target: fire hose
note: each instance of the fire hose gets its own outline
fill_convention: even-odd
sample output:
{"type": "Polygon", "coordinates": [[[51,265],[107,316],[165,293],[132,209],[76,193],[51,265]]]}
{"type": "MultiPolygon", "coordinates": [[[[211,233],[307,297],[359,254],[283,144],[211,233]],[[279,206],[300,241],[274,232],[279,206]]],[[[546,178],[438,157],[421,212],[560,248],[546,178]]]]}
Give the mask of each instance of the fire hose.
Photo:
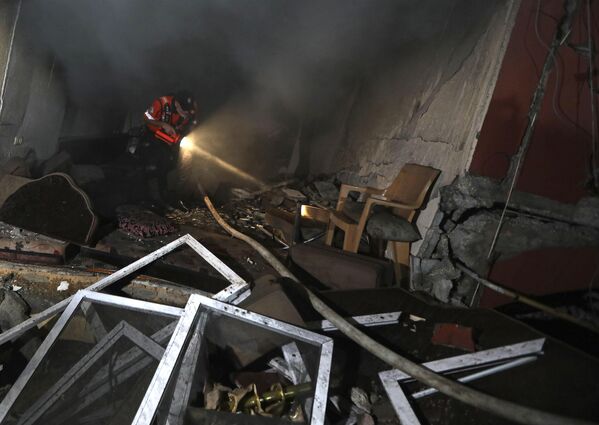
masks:
{"type": "MultiPolygon", "coordinates": [[[[302,285],[302,288],[314,309],[333,324],[347,337],[372,354],[393,367],[411,376],[422,383],[450,397],[487,412],[517,423],[529,425],[561,425],[565,423],[574,425],[593,424],[593,422],[566,417],[525,406],[486,394],[447,378],[435,372],[396,353],[365,334],[348,322],[306,287],[302,285]]],[[[216,221],[232,236],[249,244],[282,276],[291,280],[301,285],[300,281],[269,251],[257,241],[231,227],[220,215],[211,202],[208,196],[204,194],[203,200],[216,221]]]]}

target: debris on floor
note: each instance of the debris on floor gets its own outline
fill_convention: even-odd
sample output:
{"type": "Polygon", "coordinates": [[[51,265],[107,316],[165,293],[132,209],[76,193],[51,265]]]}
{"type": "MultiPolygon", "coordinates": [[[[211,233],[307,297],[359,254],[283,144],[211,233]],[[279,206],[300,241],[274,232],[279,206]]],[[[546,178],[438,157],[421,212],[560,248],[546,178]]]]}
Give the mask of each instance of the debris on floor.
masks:
{"type": "MultiPolygon", "coordinates": [[[[165,212],[148,205],[124,204],[115,209],[115,229],[104,230],[96,245],[82,247],[5,224],[0,227],[7,241],[0,253],[7,262],[0,263],[4,276],[0,307],[0,327],[5,332],[36,321],[36,327],[12,338],[17,342],[0,344],[0,363],[16,372],[4,389],[10,396],[14,383],[37,350],[45,350],[43,343],[57,322],[49,317],[39,323],[35,315],[77,296],[78,291],[121,272],[117,269],[176,242],[185,231],[194,234],[206,251],[200,258],[190,245],[143,267],[147,276],[126,280],[118,296],[98,293],[103,305],[94,305],[93,294],[60,335],[61,346],[68,353],[51,362],[70,377],[87,354],[103,347],[103,337],[114,331],[142,344],[130,351],[118,352],[115,373],[151,380],[153,374],[142,354],[154,352],[157,364],[162,359],[173,330],[147,318],[140,321],[133,312],[122,315],[106,309],[105,302],[124,307],[132,300],[151,309],[184,308],[194,296],[226,296],[230,280],[249,278],[252,290],[222,304],[203,297],[197,323],[186,332],[199,336],[181,347],[181,364],[171,372],[175,385],[165,391],[172,415],[213,423],[324,423],[373,425],[398,423],[395,395],[398,387],[407,398],[417,402],[429,418],[447,411],[451,398],[427,397],[435,392],[404,377],[392,385],[384,373],[389,367],[346,339],[336,326],[319,316],[254,250],[226,235],[205,207],[181,203],[165,212]],[[47,258],[45,264],[23,268],[18,264],[35,255],[47,258]],[[321,357],[329,351],[314,347],[335,343],[333,357],[321,357]],[[74,256],[67,254],[73,245],[79,249],[74,256]],[[326,383],[328,394],[317,389],[326,383]],[[331,361],[330,373],[325,363],[331,361]]],[[[257,192],[236,190],[218,209],[237,228],[262,241],[276,255],[302,272],[307,284],[320,288],[343,312],[348,322],[379,337],[423,362],[443,362],[467,352],[474,356],[504,345],[507,336],[491,323],[507,320],[499,316],[477,321],[478,313],[446,312],[440,307],[422,306],[417,298],[395,285],[395,263],[372,252],[353,253],[322,244],[331,207],[340,194],[332,180],[317,180],[306,184],[294,181],[291,188],[280,184],[257,192]],[[380,296],[375,292],[386,289],[392,291],[380,296]]],[[[411,284],[446,302],[454,298],[453,285],[463,274],[448,257],[437,255],[433,258],[413,258],[411,284]]],[[[525,355],[478,371],[465,372],[458,380],[488,383],[491,392],[504,391],[490,376],[520,373],[544,377],[547,362],[557,362],[553,357],[525,355]]],[[[60,382],[49,375],[40,399],[28,401],[33,405],[60,396],[76,407],[76,414],[91,418],[98,414],[74,394],[57,392],[46,385],[60,382]]],[[[125,386],[112,390],[131,404],[125,413],[123,402],[119,405],[124,418],[136,411],[143,391],[124,394],[125,386]]],[[[380,219],[369,232],[385,239],[400,228],[394,220],[380,219]]],[[[580,358],[567,347],[553,343],[543,348],[546,353],[555,352],[560,359],[580,358]]],[[[503,324],[517,330],[508,342],[517,343],[531,338],[531,330],[514,323],[503,324]]],[[[465,424],[481,423],[481,412],[470,418],[468,411],[452,405],[450,414],[460,416],[465,424]]],[[[56,407],[36,413],[17,404],[27,417],[51,418],[58,414],[56,407]]],[[[90,382],[100,382],[109,366],[100,362],[94,372],[88,371],[90,382]]],[[[440,238],[435,253],[448,252],[449,238],[440,238]]],[[[541,403],[556,404],[550,389],[544,389],[541,403]]],[[[92,394],[92,387],[74,384],[84,398],[92,394]]],[[[594,360],[586,359],[585,367],[599,369],[594,360]]],[[[102,413],[106,419],[115,413],[109,409],[102,413]]],[[[68,421],[72,413],[56,416],[68,421]]],[[[585,386],[592,385],[576,374],[585,386]]]]}
{"type": "Polygon", "coordinates": [[[433,344],[446,346],[459,349],[470,352],[474,352],[476,348],[472,328],[450,323],[436,323],[431,341],[432,345],[433,344]]]}
{"type": "Polygon", "coordinates": [[[168,220],[151,211],[143,209],[137,206],[125,205],[117,208],[116,212],[118,223],[118,228],[131,235],[141,238],[148,238],[167,235],[176,232],[177,228],[168,220]]]}
{"type": "Polygon", "coordinates": [[[49,237],[23,229],[1,222],[0,223],[0,259],[25,263],[52,264],[62,264],[66,260],[66,256],[71,243],[49,237]]]}

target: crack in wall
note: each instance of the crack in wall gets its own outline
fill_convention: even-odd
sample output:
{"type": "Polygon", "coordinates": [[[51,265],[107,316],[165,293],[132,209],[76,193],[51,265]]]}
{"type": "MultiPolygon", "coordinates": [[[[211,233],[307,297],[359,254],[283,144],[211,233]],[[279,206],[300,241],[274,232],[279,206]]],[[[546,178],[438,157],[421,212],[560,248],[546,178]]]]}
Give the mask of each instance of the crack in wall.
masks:
{"type": "Polygon", "coordinates": [[[388,142],[386,141],[395,142],[410,142],[427,143],[431,143],[451,145],[450,141],[442,140],[430,139],[419,136],[411,137],[407,138],[399,136],[377,136],[373,139],[380,142],[388,142]]]}
{"type": "MultiPolygon", "coordinates": [[[[440,77],[436,82],[431,92],[426,99],[414,112],[404,128],[400,133],[403,139],[408,138],[415,132],[419,122],[429,110],[432,104],[443,87],[453,79],[463,68],[468,59],[474,55],[478,42],[487,33],[488,29],[480,34],[471,45],[468,51],[462,56],[457,65],[450,73],[445,74],[445,70],[448,69],[456,54],[457,47],[454,47],[449,55],[440,77]]],[[[456,46],[460,46],[466,42],[470,34],[466,33],[461,37],[461,41],[456,46]]]]}

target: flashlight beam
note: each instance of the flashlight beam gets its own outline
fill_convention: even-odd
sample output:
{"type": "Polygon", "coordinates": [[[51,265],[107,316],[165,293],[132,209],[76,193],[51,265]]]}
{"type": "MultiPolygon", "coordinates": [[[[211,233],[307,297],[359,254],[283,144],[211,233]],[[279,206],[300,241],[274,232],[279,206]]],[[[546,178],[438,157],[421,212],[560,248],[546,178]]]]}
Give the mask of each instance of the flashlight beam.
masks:
{"type": "Polygon", "coordinates": [[[265,183],[237,167],[225,161],[218,156],[214,155],[189,141],[184,145],[186,146],[181,145],[181,148],[206,159],[212,162],[218,166],[256,185],[261,188],[266,187],[265,183]]]}

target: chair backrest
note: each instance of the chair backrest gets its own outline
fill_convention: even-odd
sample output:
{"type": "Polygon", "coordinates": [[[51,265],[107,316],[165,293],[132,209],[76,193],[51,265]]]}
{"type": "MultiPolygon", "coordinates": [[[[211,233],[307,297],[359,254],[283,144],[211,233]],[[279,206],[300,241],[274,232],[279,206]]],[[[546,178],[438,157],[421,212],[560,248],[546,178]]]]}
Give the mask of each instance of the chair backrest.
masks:
{"type": "Polygon", "coordinates": [[[395,179],[388,188],[384,191],[383,196],[387,199],[393,201],[416,205],[418,209],[422,204],[431,186],[441,172],[431,167],[410,163],[404,165],[395,179]]]}

